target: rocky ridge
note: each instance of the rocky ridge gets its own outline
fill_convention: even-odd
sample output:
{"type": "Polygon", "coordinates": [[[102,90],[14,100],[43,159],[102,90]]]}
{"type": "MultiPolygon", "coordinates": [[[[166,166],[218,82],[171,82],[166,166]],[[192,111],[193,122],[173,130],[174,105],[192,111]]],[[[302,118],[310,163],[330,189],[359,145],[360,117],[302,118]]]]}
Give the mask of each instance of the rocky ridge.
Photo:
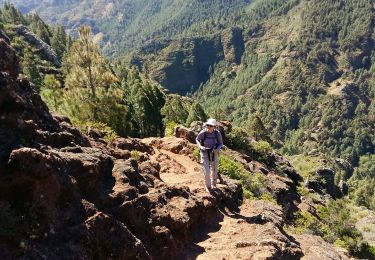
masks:
{"type": "MultiPolygon", "coordinates": [[[[286,167],[285,177],[259,163],[252,161],[237,152],[231,152],[255,171],[263,168],[268,180],[268,188],[274,191],[278,204],[261,201],[246,202],[239,208],[242,198],[241,184],[226,177],[214,194],[209,194],[204,191],[198,163],[193,158],[194,145],[182,138],[153,138],[141,140],[119,138],[112,142],[107,142],[99,137],[93,138],[84,135],[72,125],[68,118],[51,114],[31,83],[20,75],[18,60],[4,33],[0,33],[0,255],[0,259],[37,258],[122,259],[171,259],[179,256],[183,258],[215,256],[216,252],[237,252],[227,258],[268,259],[315,259],[315,255],[325,255],[329,259],[345,259],[345,255],[336,251],[332,246],[315,237],[305,236],[294,238],[287,234],[283,229],[287,213],[297,209],[291,206],[299,203],[299,197],[295,190],[295,172],[286,167]],[[203,237],[213,232],[221,238],[229,239],[230,249],[212,250],[203,243],[211,243],[203,237]],[[212,227],[223,226],[220,222],[228,223],[235,233],[225,234],[226,228],[216,230],[212,227]],[[323,251],[318,250],[323,245],[323,251]]],[[[283,158],[275,155],[275,159],[284,165],[283,158]]]]}

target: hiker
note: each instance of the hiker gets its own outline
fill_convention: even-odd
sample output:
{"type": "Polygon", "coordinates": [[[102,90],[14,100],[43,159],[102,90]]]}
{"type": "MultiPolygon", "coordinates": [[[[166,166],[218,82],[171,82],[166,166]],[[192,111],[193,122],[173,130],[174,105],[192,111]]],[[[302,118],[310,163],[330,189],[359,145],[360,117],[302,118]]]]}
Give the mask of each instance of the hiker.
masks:
{"type": "Polygon", "coordinates": [[[205,185],[206,191],[211,192],[211,190],[216,188],[218,173],[219,152],[223,145],[222,135],[216,128],[217,123],[215,119],[210,118],[204,125],[203,130],[197,135],[196,142],[200,149],[200,153],[202,166],[205,177],[205,185]]]}

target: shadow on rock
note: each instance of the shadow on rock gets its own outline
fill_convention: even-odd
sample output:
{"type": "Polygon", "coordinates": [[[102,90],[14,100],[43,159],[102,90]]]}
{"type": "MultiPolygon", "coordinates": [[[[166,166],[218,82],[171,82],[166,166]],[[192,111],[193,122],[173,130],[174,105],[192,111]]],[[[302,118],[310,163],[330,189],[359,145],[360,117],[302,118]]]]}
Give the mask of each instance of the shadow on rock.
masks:
{"type": "Polygon", "coordinates": [[[223,221],[224,217],[223,212],[222,214],[219,210],[216,215],[211,215],[211,219],[206,221],[207,222],[203,224],[196,230],[201,230],[198,232],[196,232],[192,238],[191,244],[183,250],[177,259],[184,259],[188,260],[193,259],[197,259],[197,256],[203,254],[201,253],[205,252],[204,248],[198,245],[198,243],[199,243],[206,240],[210,238],[209,233],[218,232],[221,228],[223,226],[219,223],[223,221]]]}

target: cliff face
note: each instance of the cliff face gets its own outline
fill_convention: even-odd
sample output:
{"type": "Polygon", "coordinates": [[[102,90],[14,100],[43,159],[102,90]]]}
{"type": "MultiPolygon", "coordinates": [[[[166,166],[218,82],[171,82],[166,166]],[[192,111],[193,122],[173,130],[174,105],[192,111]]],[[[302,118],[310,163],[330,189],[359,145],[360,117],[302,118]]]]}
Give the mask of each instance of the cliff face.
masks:
{"type": "Polygon", "coordinates": [[[159,43],[155,41],[146,45],[137,53],[131,57],[131,64],[136,66],[140,69],[144,70],[163,86],[172,92],[176,93],[183,94],[197,90],[200,84],[206,82],[209,78],[214,66],[220,61],[225,60],[231,63],[240,63],[242,55],[244,51],[244,41],[241,28],[232,28],[219,34],[209,37],[200,37],[159,43]],[[152,55],[153,52],[158,52],[157,56],[152,55]]]}

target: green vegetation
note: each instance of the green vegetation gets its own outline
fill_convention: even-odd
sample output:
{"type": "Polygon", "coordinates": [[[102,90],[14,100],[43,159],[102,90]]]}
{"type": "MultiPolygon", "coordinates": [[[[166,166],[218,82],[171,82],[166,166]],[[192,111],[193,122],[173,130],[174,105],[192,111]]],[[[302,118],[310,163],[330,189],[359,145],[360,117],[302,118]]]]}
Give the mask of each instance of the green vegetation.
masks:
{"type": "Polygon", "coordinates": [[[291,232],[300,234],[307,232],[322,236],[326,241],[347,249],[349,253],[357,257],[371,259],[375,257],[374,248],[365,242],[360,232],[354,226],[356,220],[352,214],[350,201],[343,199],[338,200],[333,200],[326,206],[322,206],[318,208],[318,218],[305,211],[298,211],[294,217],[294,225],[290,229],[291,232]]]}
{"type": "MultiPolygon", "coordinates": [[[[170,72],[180,70],[182,76],[187,78],[196,77],[202,81],[193,84],[201,87],[193,95],[209,115],[233,121],[235,125],[244,127],[254,139],[264,140],[280,148],[283,153],[294,154],[306,153],[317,148],[321,153],[346,159],[356,166],[361,156],[374,151],[373,119],[370,115],[375,114],[374,97],[373,35],[371,26],[372,4],[370,0],[351,1],[337,0],[332,2],[299,0],[227,1],[217,0],[190,2],[175,0],[154,0],[116,3],[114,12],[100,19],[90,21],[95,34],[105,32],[102,41],[104,53],[127,53],[134,48],[136,54],[127,56],[127,61],[156,78],[165,76],[160,69],[170,72]],[[133,10],[125,15],[119,10],[133,10]],[[207,48],[213,49],[207,57],[207,48]],[[197,69],[201,75],[192,75],[197,69]],[[208,59],[214,63],[207,65],[208,59]]],[[[77,10],[90,9],[92,18],[98,13],[85,2],[73,1],[63,5],[58,2],[45,11],[45,3],[33,4],[46,18],[59,13],[57,20],[62,21],[73,7],[77,10]]],[[[166,108],[163,113],[165,117],[164,123],[173,122],[187,124],[193,120],[188,116],[200,118],[199,107],[190,113],[190,108],[177,109],[177,114],[166,108]]],[[[47,28],[35,17],[33,27],[43,39],[47,28]]],[[[166,104],[172,107],[184,107],[180,101],[167,100],[166,104]]],[[[179,76],[167,84],[176,87],[181,83],[179,76]]],[[[104,10],[108,3],[98,0],[98,10],[104,10]]],[[[21,15],[13,10],[12,20],[23,20],[21,15]]],[[[59,31],[58,27],[48,33],[59,31]]],[[[76,22],[70,25],[77,27],[76,22]]]]}
{"type": "MultiPolygon", "coordinates": [[[[355,1],[338,1],[333,2],[321,1],[265,1],[254,6],[242,15],[236,26],[243,25],[244,31],[243,35],[251,35],[246,44],[247,48],[242,58],[240,67],[234,77],[224,76],[232,70],[232,64],[222,61],[215,66],[211,78],[197,91],[196,96],[209,114],[219,110],[224,111],[226,117],[237,125],[245,123],[253,112],[258,113],[274,144],[282,144],[282,152],[292,154],[299,154],[316,148],[331,156],[339,156],[357,165],[360,155],[374,151],[373,121],[367,116],[375,112],[373,103],[375,91],[373,81],[373,65],[372,49],[365,43],[372,41],[370,22],[372,15],[372,2],[367,0],[355,1]],[[286,39],[278,35],[287,35],[286,39]]],[[[222,27],[232,26],[233,20],[229,17],[222,27]]],[[[194,30],[197,35],[202,28],[197,27],[194,30]]]]}
{"type": "Polygon", "coordinates": [[[10,38],[12,45],[17,52],[17,54],[21,61],[21,67],[23,74],[33,82],[38,90],[42,88],[45,76],[51,74],[60,80],[61,74],[58,66],[44,56],[42,51],[22,35],[19,35],[16,31],[16,27],[20,25],[26,26],[29,31],[33,33],[43,41],[51,46],[56,53],[60,62],[64,54],[67,50],[71,42],[71,38],[66,33],[63,27],[59,26],[49,26],[36,14],[24,15],[11,4],[6,3],[0,10],[0,28],[3,29],[10,38]]]}
{"type": "MultiPolygon", "coordinates": [[[[101,128],[110,127],[117,135],[138,137],[155,136],[163,136],[165,132],[165,125],[171,122],[189,124],[193,121],[198,120],[204,121],[207,117],[201,106],[192,100],[175,95],[166,95],[157,83],[122,61],[117,61],[112,64],[103,56],[99,47],[94,41],[89,27],[85,26],[79,29],[79,37],[74,43],[61,26],[50,27],[36,14],[24,16],[13,6],[7,3],[0,11],[0,23],[10,37],[13,45],[21,58],[22,71],[35,85],[44,100],[52,111],[69,116],[77,126],[84,129],[95,124],[101,128]],[[61,69],[44,59],[39,50],[22,36],[18,35],[14,29],[15,25],[20,23],[26,26],[46,43],[52,47],[63,64],[61,69]]],[[[112,134],[107,138],[111,139],[112,134]]]]}
{"type": "Polygon", "coordinates": [[[202,107],[191,99],[175,94],[167,95],[167,99],[165,105],[162,109],[161,112],[164,117],[164,122],[168,124],[169,122],[173,122],[177,124],[182,124],[188,126],[194,121],[203,121],[203,122],[207,120],[207,116],[202,107]]]}
{"type": "Polygon", "coordinates": [[[138,161],[140,159],[140,155],[139,151],[135,150],[132,150],[131,153],[131,158],[138,161]]]}
{"type": "Polygon", "coordinates": [[[121,134],[125,132],[123,128],[125,124],[125,120],[127,111],[125,105],[121,103],[122,96],[124,91],[113,83],[118,82],[115,76],[107,67],[107,63],[101,54],[97,45],[92,42],[91,35],[91,31],[89,27],[80,27],[80,38],[73,43],[66,56],[63,67],[66,91],[61,98],[64,100],[64,112],[69,116],[75,118],[80,121],[87,121],[102,122],[107,124],[121,134]]]}
{"type": "Polygon", "coordinates": [[[42,87],[40,91],[40,93],[43,99],[47,104],[51,111],[57,112],[62,104],[62,101],[60,97],[64,94],[63,88],[61,86],[60,80],[59,82],[54,75],[48,74],[50,75],[45,75],[42,87]]]}
{"type": "Polygon", "coordinates": [[[80,38],[74,42],[68,52],[64,63],[65,85],[66,88],[75,92],[81,92],[85,99],[91,104],[88,113],[83,113],[83,110],[75,114],[77,115],[88,114],[88,119],[95,120],[99,120],[98,109],[99,106],[103,106],[100,101],[97,93],[104,89],[106,93],[110,86],[118,81],[113,73],[107,68],[107,62],[101,54],[99,47],[95,44],[91,38],[91,29],[85,25],[79,29],[80,38]],[[85,95],[82,91],[75,91],[74,88],[88,89],[90,92],[90,96],[85,95]]]}
{"type": "Polygon", "coordinates": [[[195,147],[193,152],[194,158],[198,161],[200,161],[200,149],[197,147],[195,147]]]}
{"type": "Polygon", "coordinates": [[[165,130],[165,135],[166,137],[170,137],[173,136],[174,132],[174,129],[177,125],[178,127],[178,124],[172,121],[168,122],[167,122],[165,130]]]}
{"type": "Polygon", "coordinates": [[[231,148],[238,150],[257,160],[270,164],[273,164],[269,158],[269,153],[272,151],[271,146],[268,142],[264,141],[257,142],[252,139],[247,132],[243,129],[238,127],[234,127],[232,131],[227,135],[227,140],[226,145],[231,148]]]}
{"type": "Polygon", "coordinates": [[[84,129],[90,126],[97,126],[106,133],[105,137],[110,140],[114,135],[142,137],[149,136],[164,136],[164,125],[161,110],[165,103],[165,95],[157,83],[151,80],[134,69],[130,69],[120,62],[116,63],[111,66],[101,53],[99,47],[93,41],[89,27],[81,27],[80,32],[80,38],[73,43],[64,56],[63,71],[63,77],[64,89],[54,75],[46,75],[41,90],[41,95],[52,110],[69,116],[76,125],[84,129]],[[113,129],[114,133],[112,134],[106,127],[113,129]]]}
{"type": "Polygon", "coordinates": [[[370,209],[375,210],[375,155],[365,155],[360,158],[359,165],[355,170],[353,176],[349,180],[350,192],[350,196],[353,200],[358,206],[364,206],[370,209]]]}
{"type": "MultiPolygon", "coordinates": [[[[49,26],[36,14],[24,15],[8,3],[0,11],[0,28],[6,32],[21,61],[22,73],[32,81],[51,110],[69,116],[74,124],[87,134],[90,128],[98,129],[107,141],[112,141],[117,135],[139,137],[171,135],[176,124],[188,125],[195,120],[205,121],[208,115],[232,121],[235,127],[227,137],[227,146],[239,150],[254,159],[270,165],[271,145],[292,157],[292,164],[305,179],[315,178],[317,168],[321,166],[321,158],[336,171],[335,183],[348,180],[350,191],[349,197],[355,205],[375,210],[375,124],[375,36],[373,27],[374,9],[371,0],[282,0],[235,1],[219,0],[198,1],[168,0],[117,1],[109,14],[100,17],[95,9],[88,15],[96,19],[86,19],[93,29],[80,26],[79,37],[74,41],[68,36],[62,26],[49,26]],[[40,50],[16,31],[17,24],[21,24],[53,48],[63,68],[45,59],[40,50]],[[159,84],[142,72],[169,84],[175,92],[188,80],[189,98],[173,94],[166,94],[159,84]],[[343,158],[356,167],[354,171],[335,167],[335,157],[343,158]],[[122,58],[108,61],[101,52],[106,54],[122,58]],[[306,156],[313,150],[319,153],[319,157],[306,156]],[[131,10],[124,15],[123,10],[131,10]]],[[[352,204],[346,199],[331,202],[318,210],[317,217],[301,210],[295,216],[293,231],[298,233],[309,232],[321,236],[327,241],[348,249],[351,254],[365,258],[374,258],[375,249],[364,242],[362,235],[354,226],[355,220],[351,214],[352,204]]],[[[275,200],[266,189],[266,177],[260,173],[249,173],[242,165],[226,155],[221,155],[219,172],[242,182],[245,197],[275,200]]],[[[76,11],[90,9],[88,1],[72,1],[62,4],[57,1],[52,8],[45,8],[45,1],[29,1],[46,16],[57,16],[57,21],[63,21],[74,7],[76,11]]],[[[11,205],[0,203],[0,236],[8,236],[16,223],[11,205]]],[[[318,195],[310,193],[304,186],[298,186],[298,194],[312,198],[318,195]]],[[[69,21],[71,27],[79,28],[81,20],[69,21]]],[[[99,0],[96,4],[105,10],[109,3],[99,0]]],[[[133,150],[130,157],[139,161],[140,154],[133,150]]],[[[193,155],[200,156],[197,148],[193,155]]],[[[24,4],[25,11],[31,7],[24,4]]]]}
{"type": "Polygon", "coordinates": [[[307,178],[311,179],[316,177],[316,170],[321,166],[321,162],[319,161],[323,160],[319,157],[316,157],[300,155],[295,155],[297,156],[289,156],[288,159],[292,165],[302,177],[303,177],[305,181],[307,178]]]}
{"type": "MultiPolygon", "coordinates": [[[[92,27],[95,33],[105,32],[105,36],[102,40],[103,49],[106,54],[117,56],[134,48],[154,39],[164,39],[167,37],[177,37],[183,31],[195,23],[204,21],[210,18],[220,19],[247,6],[252,1],[248,0],[234,0],[230,1],[224,0],[190,1],[178,0],[149,0],[127,1],[117,1],[111,2],[100,0],[95,2],[95,9],[91,3],[86,1],[54,1],[52,4],[44,1],[24,1],[14,0],[16,5],[26,11],[34,9],[50,22],[59,23],[69,27],[68,29],[77,28],[82,25],[82,22],[92,27]],[[74,21],[71,20],[71,10],[75,10],[75,17],[74,21]],[[103,10],[113,10],[108,14],[103,14],[103,10]]],[[[0,5],[6,1],[0,0],[0,5]]],[[[150,49],[154,45],[150,42],[150,49]]]]}
{"type": "Polygon", "coordinates": [[[273,197],[266,189],[266,177],[261,173],[256,173],[254,174],[245,170],[242,164],[234,160],[228,156],[221,153],[219,163],[219,173],[240,181],[243,187],[244,195],[247,198],[257,198],[272,201],[276,201],[273,197]]]}
{"type": "Polygon", "coordinates": [[[257,141],[264,140],[270,142],[271,142],[268,131],[266,129],[259,115],[257,114],[252,114],[249,119],[246,123],[246,129],[250,136],[255,137],[253,138],[257,141]]]}
{"type": "MultiPolygon", "coordinates": [[[[146,37],[137,43],[142,45],[129,61],[156,77],[161,77],[159,68],[163,67],[168,73],[185,68],[200,66],[198,60],[208,60],[200,49],[213,48],[214,56],[208,58],[215,61],[207,70],[209,77],[193,95],[209,114],[221,119],[227,119],[244,128],[246,133],[256,140],[264,140],[290,155],[306,154],[313,149],[329,157],[339,157],[347,160],[356,166],[361,156],[374,151],[373,119],[367,115],[374,114],[373,58],[371,45],[372,39],[371,27],[372,5],[369,0],[353,1],[335,1],[331,3],[324,1],[269,0],[250,3],[238,2],[228,3],[233,9],[228,8],[228,15],[216,16],[207,15],[205,20],[193,20],[191,24],[182,26],[172,18],[175,28],[173,32],[162,26],[154,30],[149,27],[145,30],[149,32],[153,31],[153,41],[143,44],[150,38],[146,37]],[[223,49],[224,54],[231,51],[240,55],[235,64],[222,53],[217,51],[217,45],[226,40],[232,49],[223,49]],[[241,41],[245,41],[243,53],[239,51],[241,41]],[[239,31],[237,39],[230,31],[239,31]]],[[[181,98],[168,98],[163,112],[165,123],[172,122],[186,124],[190,122],[186,101],[181,98]]],[[[229,136],[229,146],[239,148],[257,158],[253,146],[229,136]]],[[[156,10],[151,2],[148,11],[155,10],[161,13],[172,10],[173,5],[156,10]]],[[[336,176],[336,183],[347,180],[351,175],[341,174],[336,176]]],[[[129,17],[129,27],[136,28],[129,17]]],[[[172,84],[179,85],[178,76],[172,84]]],[[[190,71],[181,70],[183,76],[190,71]]],[[[183,8],[179,15],[188,10],[183,8]]]]}

